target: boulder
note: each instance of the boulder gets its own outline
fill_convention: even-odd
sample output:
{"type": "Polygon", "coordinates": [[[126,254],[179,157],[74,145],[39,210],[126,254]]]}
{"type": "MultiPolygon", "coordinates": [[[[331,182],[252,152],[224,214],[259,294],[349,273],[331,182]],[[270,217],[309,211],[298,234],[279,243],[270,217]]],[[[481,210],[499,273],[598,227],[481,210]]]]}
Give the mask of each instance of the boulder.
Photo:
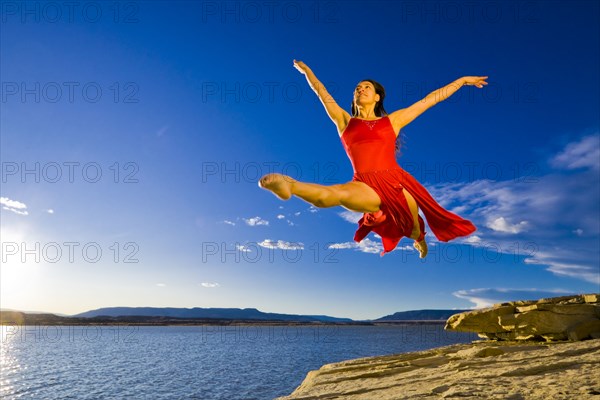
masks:
{"type": "Polygon", "coordinates": [[[498,304],[488,308],[465,312],[453,315],[447,321],[445,329],[464,332],[475,332],[482,338],[497,340],[525,340],[558,341],[566,340],[575,341],[600,337],[600,294],[585,294],[573,296],[566,296],[529,301],[518,301],[498,304]]]}

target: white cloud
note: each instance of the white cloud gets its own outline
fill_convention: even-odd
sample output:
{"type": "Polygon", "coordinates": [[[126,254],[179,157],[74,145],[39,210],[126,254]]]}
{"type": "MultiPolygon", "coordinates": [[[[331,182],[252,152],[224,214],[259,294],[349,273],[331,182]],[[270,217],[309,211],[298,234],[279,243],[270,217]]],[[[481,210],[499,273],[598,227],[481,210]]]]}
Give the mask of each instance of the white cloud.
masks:
{"type": "Polygon", "coordinates": [[[528,223],[527,221],[522,221],[517,224],[511,224],[503,217],[499,217],[490,222],[486,224],[487,227],[495,231],[516,234],[521,232],[527,227],[528,223]]]}
{"type": "Polygon", "coordinates": [[[379,242],[374,241],[368,238],[364,238],[361,242],[357,243],[357,249],[362,252],[368,253],[379,254],[383,251],[383,245],[379,242]]]}
{"type": "Polygon", "coordinates": [[[282,214],[278,214],[277,217],[277,219],[283,219],[286,217],[282,214]]]}
{"type": "Polygon", "coordinates": [[[247,223],[246,224],[250,226],[269,225],[269,221],[263,219],[259,216],[247,219],[244,218],[243,220],[247,223]]]}
{"type": "Polygon", "coordinates": [[[166,284],[162,283],[157,283],[156,286],[161,287],[166,287],[166,284]]]}
{"type": "Polygon", "coordinates": [[[523,289],[497,288],[478,288],[476,289],[460,290],[453,293],[454,296],[463,299],[465,299],[475,304],[475,308],[483,308],[492,306],[493,304],[519,300],[539,300],[537,299],[577,294],[563,289],[547,290],[541,290],[533,288],[523,289]]]}
{"type": "Polygon", "coordinates": [[[292,250],[300,250],[304,249],[303,243],[293,242],[288,242],[280,240],[274,241],[276,240],[266,239],[264,241],[257,243],[262,247],[273,249],[292,250]]]}
{"type": "Polygon", "coordinates": [[[341,243],[335,243],[328,246],[329,249],[348,249],[355,248],[357,247],[356,242],[345,242],[341,243]]]}
{"type": "Polygon", "coordinates": [[[361,242],[349,242],[335,243],[328,246],[329,249],[354,249],[361,252],[375,254],[379,254],[383,251],[383,247],[381,243],[372,240],[368,238],[364,238],[361,242]]]}
{"type": "Polygon", "coordinates": [[[472,182],[439,184],[426,188],[443,205],[462,204],[464,211],[459,215],[472,221],[477,227],[476,237],[459,238],[458,242],[480,247],[487,246],[500,252],[527,257],[529,264],[544,265],[548,271],[558,276],[575,278],[594,283],[600,282],[600,255],[597,250],[597,244],[600,237],[599,180],[598,171],[584,170],[566,175],[562,173],[552,173],[527,180],[519,179],[503,181],[480,180],[472,182]],[[514,234],[507,236],[507,232],[514,234]]]}
{"type": "Polygon", "coordinates": [[[314,207],[315,206],[310,206],[308,210],[310,211],[308,212],[315,213],[319,211],[318,208],[314,207]]]}
{"type": "Polygon", "coordinates": [[[20,215],[27,215],[29,214],[27,210],[26,211],[27,206],[25,204],[15,200],[12,200],[6,197],[0,197],[0,204],[3,205],[3,209],[7,210],[20,215]]]}
{"type": "MultiPolygon", "coordinates": [[[[341,249],[339,250],[352,249],[362,252],[372,254],[380,254],[383,250],[383,246],[381,242],[372,240],[367,237],[358,243],[353,241],[349,242],[335,243],[328,246],[329,249],[341,249]]],[[[414,252],[417,250],[411,245],[398,245],[393,251],[410,251],[414,252]]]]}
{"type": "Polygon", "coordinates": [[[252,250],[247,246],[238,244],[237,243],[236,248],[238,251],[247,252],[251,252],[252,250]]]}
{"type": "Polygon", "coordinates": [[[3,209],[10,211],[16,214],[23,215],[29,215],[28,211],[22,211],[15,209],[14,209],[7,207],[3,207],[3,209]]]}
{"type": "Polygon", "coordinates": [[[228,220],[224,220],[223,223],[234,226],[236,225],[236,223],[228,220]]]}
{"type": "Polygon", "coordinates": [[[598,171],[600,168],[600,134],[594,134],[582,138],[580,141],[568,144],[565,149],[550,160],[550,164],[556,168],[563,168],[568,170],[572,170],[582,168],[588,168],[598,171]]]}
{"type": "Polygon", "coordinates": [[[0,197],[0,204],[1,204],[7,207],[19,209],[24,209],[28,207],[25,204],[15,200],[12,200],[6,197],[0,197]]]}
{"type": "Polygon", "coordinates": [[[202,282],[201,285],[202,287],[209,288],[215,288],[220,286],[220,284],[215,282],[202,282]]]}
{"type": "Polygon", "coordinates": [[[340,212],[337,214],[346,221],[355,224],[357,224],[359,220],[364,214],[347,210],[340,212]]]}
{"type": "Polygon", "coordinates": [[[302,212],[298,212],[294,213],[295,216],[299,216],[301,213],[302,212]]]}
{"type": "Polygon", "coordinates": [[[463,239],[463,241],[470,244],[474,244],[481,243],[482,240],[481,237],[480,237],[476,235],[471,235],[463,239]]]}
{"type": "Polygon", "coordinates": [[[49,214],[54,214],[54,210],[52,209],[48,209],[45,211],[49,214]]]}

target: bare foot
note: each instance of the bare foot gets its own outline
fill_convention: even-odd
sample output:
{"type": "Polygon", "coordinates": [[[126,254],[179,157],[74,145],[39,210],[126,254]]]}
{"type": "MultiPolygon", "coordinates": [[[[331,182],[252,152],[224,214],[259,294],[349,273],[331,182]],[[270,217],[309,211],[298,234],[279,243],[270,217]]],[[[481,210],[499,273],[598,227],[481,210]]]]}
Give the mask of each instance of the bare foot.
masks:
{"type": "Polygon", "coordinates": [[[292,195],[291,191],[292,185],[295,180],[288,176],[275,173],[264,175],[258,182],[259,187],[269,190],[275,194],[279,198],[283,200],[288,200],[292,195]]]}
{"type": "Polygon", "coordinates": [[[428,247],[426,242],[423,238],[423,240],[419,242],[416,241],[416,239],[413,245],[419,252],[420,254],[420,258],[425,258],[428,252],[428,247]]]}

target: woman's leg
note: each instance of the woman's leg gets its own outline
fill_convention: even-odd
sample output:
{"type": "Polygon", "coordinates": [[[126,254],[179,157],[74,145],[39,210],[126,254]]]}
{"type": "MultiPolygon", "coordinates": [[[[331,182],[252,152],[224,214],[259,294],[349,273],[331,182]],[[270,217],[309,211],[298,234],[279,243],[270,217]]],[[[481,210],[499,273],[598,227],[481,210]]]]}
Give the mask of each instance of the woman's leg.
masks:
{"type": "MultiPolygon", "coordinates": [[[[355,181],[337,185],[327,186],[296,181],[291,177],[279,174],[269,174],[262,177],[258,183],[260,187],[271,191],[279,198],[286,200],[295,195],[316,206],[321,208],[337,206],[342,206],[350,210],[357,212],[369,213],[379,211],[381,200],[375,191],[364,183],[355,181]]],[[[420,258],[424,258],[428,251],[426,240],[416,242],[421,232],[418,217],[418,206],[412,195],[403,188],[403,193],[406,198],[413,220],[414,228],[410,238],[415,240],[414,247],[420,252],[420,258]]]]}
{"type": "Polygon", "coordinates": [[[279,174],[268,174],[261,178],[259,182],[259,186],[271,191],[281,199],[286,200],[294,195],[320,208],[342,206],[353,211],[367,213],[379,211],[380,199],[376,192],[365,183],[354,181],[342,184],[327,186],[317,184],[300,182],[293,179],[291,177],[279,174]]]}
{"type": "Polygon", "coordinates": [[[415,240],[414,247],[418,250],[420,254],[420,258],[424,258],[428,252],[428,248],[425,239],[419,242],[417,241],[421,233],[421,229],[420,224],[418,218],[418,206],[414,198],[408,191],[403,188],[402,191],[406,199],[413,218],[413,230],[410,238],[415,240]]]}

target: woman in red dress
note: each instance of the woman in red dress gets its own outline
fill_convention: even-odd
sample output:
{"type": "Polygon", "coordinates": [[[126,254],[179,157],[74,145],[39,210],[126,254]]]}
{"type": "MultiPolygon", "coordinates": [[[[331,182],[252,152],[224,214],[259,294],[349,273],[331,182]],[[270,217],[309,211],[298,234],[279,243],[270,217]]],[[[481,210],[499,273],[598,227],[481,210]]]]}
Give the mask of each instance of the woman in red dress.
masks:
{"type": "Polygon", "coordinates": [[[421,184],[399,166],[396,160],[396,141],[400,130],[429,108],[450,96],[465,84],[482,88],[488,77],[468,76],[460,78],[446,86],[431,93],[422,100],[406,108],[387,114],[383,106],[385,91],[381,85],[371,80],[363,80],[355,87],[351,115],[337,104],[309,67],[302,62],[294,60],[294,66],[302,73],[323,104],[328,115],[336,126],[343,145],[353,166],[354,174],[352,181],[342,184],[328,186],[302,182],[281,174],[267,174],[260,179],[259,186],[272,192],[278,197],[287,201],[293,194],[319,208],[339,206],[364,214],[359,223],[354,240],[360,242],[371,230],[381,236],[384,249],[381,255],[393,250],[403,236],[414,240],[414,245],[423,259],[427,254],[427,244],[425,240],[424,223],[419,214],[420,208],[437,239],[444,242],[473,233],[476,229],[472,223],[441,207],[421,184]]]}

